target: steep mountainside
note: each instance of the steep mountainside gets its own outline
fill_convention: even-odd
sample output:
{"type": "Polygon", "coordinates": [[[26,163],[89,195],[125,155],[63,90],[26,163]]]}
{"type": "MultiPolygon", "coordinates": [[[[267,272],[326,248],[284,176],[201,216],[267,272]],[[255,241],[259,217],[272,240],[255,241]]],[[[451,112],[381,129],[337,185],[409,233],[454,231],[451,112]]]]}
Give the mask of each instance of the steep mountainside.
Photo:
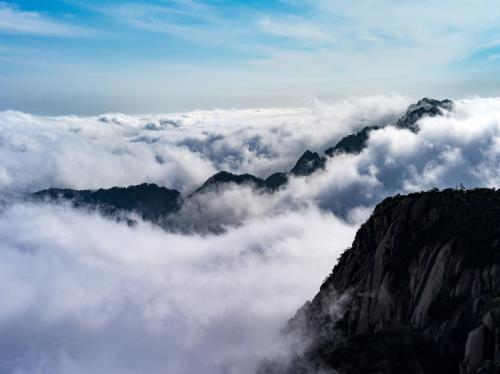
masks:
{"type": "Polygon", "coordinates": [[[500,373],[500,191],[479,189],[470,191],[456,190],[435,191],[388,198],[376,207],[372,216],[359,230],[351,248],[345,251],[313,300],[305,305],[289,323],[287,335],[299,337],[306,347],[287,362],[272,362],[262,366],[261,373],[314,373],[318,372],[365,373],[500,373]]]}

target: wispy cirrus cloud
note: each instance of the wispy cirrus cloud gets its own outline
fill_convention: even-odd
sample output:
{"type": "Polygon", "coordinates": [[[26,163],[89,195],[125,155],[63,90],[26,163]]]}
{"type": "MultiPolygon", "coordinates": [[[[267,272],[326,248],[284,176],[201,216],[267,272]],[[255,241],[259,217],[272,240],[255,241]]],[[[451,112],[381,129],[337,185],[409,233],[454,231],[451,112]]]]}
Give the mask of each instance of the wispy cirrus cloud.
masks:
{"type": "Polygon", "coordinates": [[[153,4],[137,1],[112,4],[72,1],[71,3],[78,6],[132,27],[132,28],[149,32],[170,35],[184,40],[203,42],[212,42],[220,39],[225,34],[222,30],[228,21],[218,14],[218,8],[202,2],[190,0],[167,0],[153,4]]]}
{"type": "MultiPolygon", "coordinates": [[[[313,22],[316,28],[321,29],[323,35],[336,35],[335,49],[346,50],[350,48],[358,49],[364,46],[370,52],[369,47],[400,50],[410,47],[427,51],[431,55],[447,55],[447,59],[459,59],[490,45],[499,31],[500,11],[495,0],[484,0],[476,2],[466,0],[450,1],[443,1],[438,4],[432,1],[414,2],[387,0],[378,1],[362,0],[354,3],[350,1],[308,0],[299,2],[292,1],[288,3],[294,7],[304,9],[305,17],[313,22]]],[[[281,29],[296,30],[297,22],[286,15],[274,21],[281,25],[281,29]]],[[[296,35],[301,39],[301,33],[296,35]]]]}
{"type": "Polygon", "coordinates": [[[333,35],[325,30],[321,26],[309,21],[305,20],[300,17],[292,16],[294,17],[283,17],[279,18],[265,17],[258,21],[258,24],[261,30],[267,33],[283,37],[314,43],[329,43],[334,41],[333,35]]]}
{"type": "Polygon", "coordinates": [[[56,37],[68,38],[81,37],[93,37],[98,35],[97,31],[57,20],[37,11],[24,11],[15,5],[3,2],[0,2],[0,34],[30,35],[56,37]]]}

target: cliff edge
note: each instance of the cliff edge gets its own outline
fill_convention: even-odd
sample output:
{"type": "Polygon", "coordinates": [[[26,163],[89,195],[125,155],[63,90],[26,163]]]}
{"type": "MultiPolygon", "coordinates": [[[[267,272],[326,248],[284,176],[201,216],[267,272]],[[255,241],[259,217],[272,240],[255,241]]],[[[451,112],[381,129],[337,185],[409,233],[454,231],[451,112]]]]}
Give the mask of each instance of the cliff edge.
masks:
{"type": "Polygon", "coordinates": [[[336,373],[500,373],[500,191],[487,189],[455,190],[449,189],[388,198],[376,207],[373,214],[357,233],[352,247],[345,251],[313,300],[300,309],[288,325],[286,334],[298,336],[305,347],[284,362],[272,361],[261,366],[261,373],[308,373],[315,372],[336,373]]]}

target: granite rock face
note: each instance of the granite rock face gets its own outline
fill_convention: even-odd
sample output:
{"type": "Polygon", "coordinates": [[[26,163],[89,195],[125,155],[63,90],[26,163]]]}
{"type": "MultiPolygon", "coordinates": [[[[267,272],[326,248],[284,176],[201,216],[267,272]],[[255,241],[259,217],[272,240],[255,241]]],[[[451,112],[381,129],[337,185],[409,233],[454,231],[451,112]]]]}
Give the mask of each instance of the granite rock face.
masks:
{"type": "Polygon", "coordinates": [[[287,335],[301,336],[307,348],[286,362],[270,362],[262,365],[261,373],[309,373],[318,372],[361,373],[500,373],[500,191],[479,189],[470,191],[458,190],[433,191],[389,198],[378,205],[369,220],[359,229],[352,247],[345,251],[313,300],[305,305],[290,322],[287,328],[287,335]],[[350,301],[343,304],[341,315],[333,318],[331,310],[341,296],[350,301]]]}

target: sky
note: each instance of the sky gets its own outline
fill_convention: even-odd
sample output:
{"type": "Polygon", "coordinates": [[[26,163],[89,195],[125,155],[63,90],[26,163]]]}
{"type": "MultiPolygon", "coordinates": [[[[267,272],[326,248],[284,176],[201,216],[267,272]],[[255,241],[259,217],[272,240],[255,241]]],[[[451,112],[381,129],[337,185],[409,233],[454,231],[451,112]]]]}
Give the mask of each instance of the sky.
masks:
{"type": "Polygon", "coordinates": [[[459,98],[473,96],[497,96],[500,90],[500,9],[496,0],[395,1],[391,0],[290,0],[210,1],[188,0],[131,1],[63,0],[37,1],[19,0],[0,2],[0,110],[10,109],[39,114],[95,114],[108,112],[153,113],[198,109],[297,106],[318,98],[324,99],[377,94],[401,94],[413,98],[425,96],[459,98]]]}

